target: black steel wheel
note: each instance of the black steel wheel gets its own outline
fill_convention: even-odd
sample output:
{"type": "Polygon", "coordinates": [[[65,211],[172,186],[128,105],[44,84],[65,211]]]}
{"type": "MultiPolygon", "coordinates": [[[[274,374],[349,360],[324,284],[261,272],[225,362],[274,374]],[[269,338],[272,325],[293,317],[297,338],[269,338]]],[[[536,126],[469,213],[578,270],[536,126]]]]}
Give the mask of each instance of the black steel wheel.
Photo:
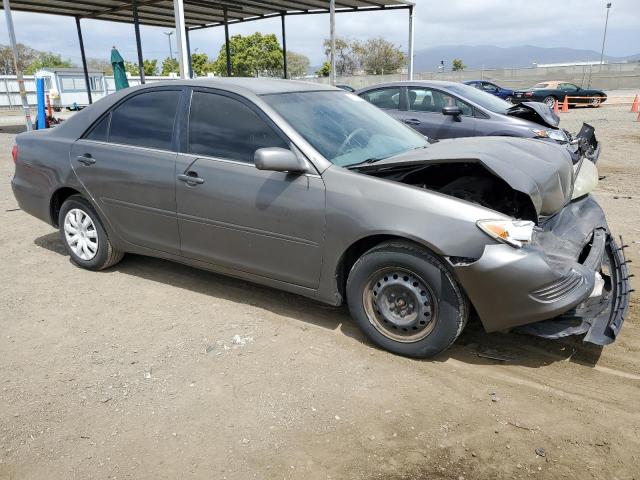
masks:
{"type": "Polygon", "coordinates": [[[371,340],[381,347],[394,353],[414,357],[431,357],[447,349],[461,333],[467,321],[469,310],[468,300],[447,265],[430,251],[410,242],[392,241],[383,243],[371,249],[356,261],[350,272],[346,285],[347,302],[352,316],[371,340]]]}

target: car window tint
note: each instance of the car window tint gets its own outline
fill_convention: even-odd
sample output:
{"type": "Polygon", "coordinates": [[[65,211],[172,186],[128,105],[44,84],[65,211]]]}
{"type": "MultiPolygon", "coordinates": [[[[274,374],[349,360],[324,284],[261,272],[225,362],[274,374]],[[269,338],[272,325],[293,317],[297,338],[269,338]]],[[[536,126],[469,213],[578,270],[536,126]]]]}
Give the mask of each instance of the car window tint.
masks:
{"type": "Polygon", "coordinates": [[[492,92],[498,89],[497,88],[495,85],[489,83],[485,83],[481,86],[483,90],[492,92]]]}
{"type": "Polygon", "coordinates": [[[572,91],[576,91],[577,90],[577,86],[574,85],[569,83],[562,83],[564,84],[560,84],[560,88],[564,90],[572,91]]]}
{"type": "Polygon", "coordinates": [[[284,140],[254,111],[239,101],[225,96],[210,93],[194,92],[191,104],[189,124],[189,149],[190,153],[253,163],[255,151],[260,148],[273,147],[289,148],[284,140]]]}
{"type": "Polygon", "coordinates": [[[181,91],[160,90],[140,94],[128,99],[113,111],[110,125],[109,142],[168,150],[171,150],[173,127],[181,91]]]}
{"type": "Polygon", "coordinates": [[[380,108],[387,109],[399,109],[400,105],[400,87],[392,87],[388,88],[378,89],[366,92],[361,95],[365,100],[380,108]]]}
{"type": "Polygon", "coordinates": [[[420,111],[437,113],[441,113],[443,108],[449,106],[458,106],[462,111],[462,115],[467,116],[472,116],[473,110],[469,105],[453,96],[447,94],[440,91],[424,88],[412,88],[408,88],[409,110],[416,111],[420,111]]]}
{"type": "Polygon", "coordinates": [[[540,88],[540,89],[548,87],[550,85],[547,83],[537,83],[539,84],[535,84],[532,88],[540,88]]]}
{"type": "Polygon", "coordinates": [[[91,140],[97,141],[106,142],[107,140],[109,125],[110,114],[107,114],[93,127],[85,137],[86,139],[91,140]]]}

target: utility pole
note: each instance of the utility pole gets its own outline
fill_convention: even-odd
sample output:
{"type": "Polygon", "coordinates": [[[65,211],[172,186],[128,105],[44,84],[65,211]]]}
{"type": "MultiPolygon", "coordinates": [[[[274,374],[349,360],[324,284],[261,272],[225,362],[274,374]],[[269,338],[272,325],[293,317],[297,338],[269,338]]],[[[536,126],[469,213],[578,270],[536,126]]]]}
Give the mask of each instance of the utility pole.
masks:
{"type": "Polygon", "coordinates": [[[171,38],[171,34],[172,36],[174,32],[172,31],[168,32],[162,32],[168,37],[169,45],[170,59],[173,60],[173,56],[171,38]]]}
{"type": "Polygon", "coordinates": [[[603,64],[603,60],[605,44],[607,29],[609,13],[612,3],[607,3],[606,6],[606,16],[604,32],[603,37],[601,53],[600,64],[601,65],[603,64]]]}
{"type": "MultiPolygon", "coordinates": [[[[9,39],[13,55],[15,71],[25,118],[26,128],[29,131],[33,129],[33,126],[30,113],[22,72],[19,67],[19,63],[17,45],[10,6],[9,0],[3,0],[3,7],[5,14],[9,39]]],[[[7,95],[9,95],[8,90],[7,91],[7,95]]]]}

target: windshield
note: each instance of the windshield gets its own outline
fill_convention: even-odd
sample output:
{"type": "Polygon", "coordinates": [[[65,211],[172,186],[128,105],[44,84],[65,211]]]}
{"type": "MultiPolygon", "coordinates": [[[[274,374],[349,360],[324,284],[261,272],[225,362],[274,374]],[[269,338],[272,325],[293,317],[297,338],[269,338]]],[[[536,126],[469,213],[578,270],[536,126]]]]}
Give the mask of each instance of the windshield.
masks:
{"type": "Polygon", "coordinates": [[[513,106],[512,104],[493,95],[470,86],[461,84],[447,86],[446,89],[458,95],[463,99],[467,99],[484,108],[494,113],[505,114],[507,110],[513,106]]]}
{"type": "Polygon", "coordinates": [[[371,160],[383,159],[409,150],[426,146],[428,143],[426,138],[400,123],[379,109],[355,95],[342,91],[317,91],[313,92],[290,93],[266,95],[261,97],[275,110],[322,155],[334,164],[345,167],[371,160]]]}

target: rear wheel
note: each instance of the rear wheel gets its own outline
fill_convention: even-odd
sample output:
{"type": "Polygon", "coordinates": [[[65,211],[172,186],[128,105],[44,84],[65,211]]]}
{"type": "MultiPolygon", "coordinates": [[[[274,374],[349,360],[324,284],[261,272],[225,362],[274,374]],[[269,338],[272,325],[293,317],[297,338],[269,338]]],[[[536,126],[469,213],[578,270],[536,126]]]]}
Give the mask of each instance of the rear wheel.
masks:
{"type": "Polygon", "coordinates": [[[468,301],[451,272],[443,262],[427,250],[408,242],[397,241],[384,243],[368,251],[352,267],[347,283],[347,301],[351,314],[361,328],[373,342],[385,349],[397,354],[414,357],[431,357],[447,349],[457,338],[466,324],[469,310],[468,301]]]}
{"type": "Polygon", "coordinates": [[[544,98],[543,103],[544,103],[551,108],[553,108],[556,100],[556,98],[552,96],[548,96],[544,98]]]}
{"type": "Polygon", "coordinates": [[[118,263],[123,258],[123,252],[114,249],[97,214],[89,202],[79,195],[73,195],[66,200],[61,207],[58,221],[61,238],[66,249],[75,264],[83,268],[91,270],[102,270],[118,263]]]}

